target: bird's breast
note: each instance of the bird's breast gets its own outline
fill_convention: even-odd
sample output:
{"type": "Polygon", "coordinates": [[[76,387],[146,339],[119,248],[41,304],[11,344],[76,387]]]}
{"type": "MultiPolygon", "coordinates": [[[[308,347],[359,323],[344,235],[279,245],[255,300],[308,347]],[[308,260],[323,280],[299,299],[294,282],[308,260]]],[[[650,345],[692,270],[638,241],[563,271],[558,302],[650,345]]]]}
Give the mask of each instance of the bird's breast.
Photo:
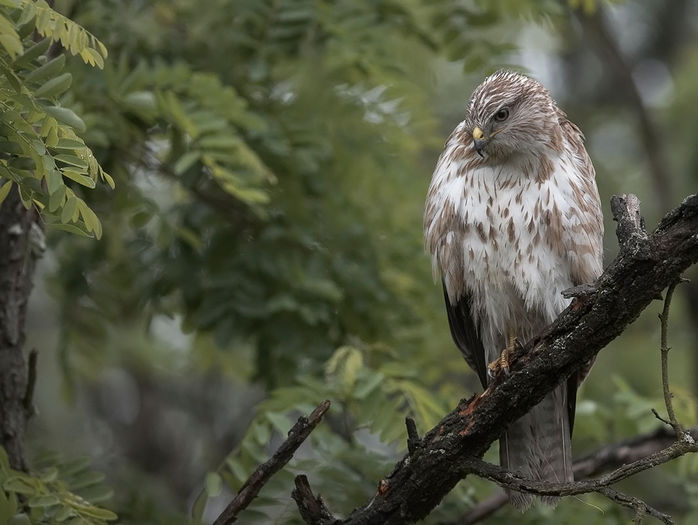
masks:
{"type": "MultiPolygon", "coordinates": [[[[497,325],[506,325],[527,311],[542,311],[545,318],[554,318],[568,303],[558,293],[571,285],[561,240],[563,225],[560,218],[565,205],[555,176],[541,181],[518,170],[509,171],[505,168],[482,167],[460,175],[444,178],[435,198],[441,203],[434,214],[431,226],[434,260],[444,278],[449,296],[454,300],[466,292],[473,297],[473,306],[497,325]]],[[[431,239],[427,230],[427,243],[431,239]]]]}

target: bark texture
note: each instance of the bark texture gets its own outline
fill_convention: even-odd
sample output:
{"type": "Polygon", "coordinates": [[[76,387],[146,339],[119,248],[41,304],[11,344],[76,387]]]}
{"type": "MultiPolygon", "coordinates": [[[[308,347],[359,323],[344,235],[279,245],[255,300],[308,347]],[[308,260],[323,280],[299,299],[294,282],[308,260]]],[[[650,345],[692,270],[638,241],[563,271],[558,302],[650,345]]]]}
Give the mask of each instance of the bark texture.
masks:
{"type": "Polygon", "coordinates": [[[37,250],[32,240],[40,231],[35,223],[37,215],[34,209],[24,209],[15,186],[0,207],[0,444],[5,448],[12,466],[17,469],[27,470],[23,447],[23,438],[29,412],[24,408],[27,386],[27,367],[23,352],[25,337],[25,321],[27,305],[33,282],[37,250]]]}

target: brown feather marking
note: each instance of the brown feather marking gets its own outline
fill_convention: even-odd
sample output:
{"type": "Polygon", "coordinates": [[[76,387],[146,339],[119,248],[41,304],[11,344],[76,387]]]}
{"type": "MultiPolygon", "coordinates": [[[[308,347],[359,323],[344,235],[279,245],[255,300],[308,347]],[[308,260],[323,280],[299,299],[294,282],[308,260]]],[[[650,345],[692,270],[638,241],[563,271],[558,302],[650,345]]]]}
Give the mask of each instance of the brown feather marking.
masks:
{"type": "Polygon", "coordinates": [[[507,229],[508,233],[508,237],[509,241],[513,244],[515,240],[515,228],[513,218],[509,220],[507,229]]]}

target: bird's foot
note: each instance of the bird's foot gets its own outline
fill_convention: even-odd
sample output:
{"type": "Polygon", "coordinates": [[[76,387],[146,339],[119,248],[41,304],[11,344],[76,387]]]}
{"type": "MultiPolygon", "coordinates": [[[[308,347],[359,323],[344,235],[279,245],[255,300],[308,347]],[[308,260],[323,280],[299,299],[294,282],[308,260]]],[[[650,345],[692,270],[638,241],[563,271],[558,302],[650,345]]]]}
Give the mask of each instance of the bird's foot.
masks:
{"type": "Polygon", "coordinates": [[[507,346],[496,360],[488,364],[487,370],[487,374],[490,380],[503,373],[507,377],[510,371],[509,367],[510,361],[517,344],[517,339],[515,335],[510,335],[507,346]]]}

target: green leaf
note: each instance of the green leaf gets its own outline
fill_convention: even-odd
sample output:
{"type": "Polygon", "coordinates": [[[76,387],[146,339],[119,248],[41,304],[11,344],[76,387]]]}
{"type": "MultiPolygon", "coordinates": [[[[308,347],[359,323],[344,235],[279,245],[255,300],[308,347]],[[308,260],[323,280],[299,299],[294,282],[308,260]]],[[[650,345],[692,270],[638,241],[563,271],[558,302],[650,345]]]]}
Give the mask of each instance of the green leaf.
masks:
{"type": "Polygon", "coordinates": [[[24,476],[15,476],[7,479],[3,484],[4,490],[26,495],[31,495],[37,493],[38,489],[37,482],[31,478],[24,476]]]}
{"type": "Polygon", "coordinates": [[[64,187],[61,174],[58,170],[54,169],[49,169],[46,173],[45,178],[49,195],[53,195],[59,188],[64,187]]]}
{"type": "Polygon", "coordinates": [[[49,80],[37,89],[33,94],[38,98],[48,98],[57,96],[65,92],[70,86],[72,82],[72,75],[69,73],[65,73],[49,80]]]}
{"type": "Polygon", "coordinates": [[[113,512],[107,509],[102,508],[100,507],[90,506],[88,507],[80,507],[79,510],[81,514],[97,519],[108,521],[112,521],[118,519],[118,516],[113,512]]]}
{"type": "Polygon", "coordinates": [[[157,105],[155,95],[150,91],[139,91],[135,92],[132,92],[126,95],[123,99],[125,105],[130,109],[143,114],[149,115],[157,110],[157,105]]]}
{"type": "Polygon", "coordinates": [[[24,66],[28,64],[32,61],[36,59],[47,51],[50,45],[51,39],[45,38],[40,41],[29,48],[20,56],[14,61],[14,65],[16,68],[20,66],[24,66]]]}
{"type": "Polygon", "coordinates": [[[291,423],[285,414],[276,412],[268,411],[264,415],[274,427],[275,429],[283,435],[286,435],[290,429],[292,425],[291,423]]]}
{"type": "Polygon", "coordinates": [[[103,484],[97,484],[80,490],[80,496],[92,503],[97,503],[109,500],[113,497],[114,491],[109,487],[103,484]]]}
{"type": "Polygon", "coordinates": [[[54,156],[54,159],[73,166],[85,169],[88,169],[88,163],[83,159],[77,156],[68,154],[59,154],[54,156]]]}
{"type": "Polygon", "coordinates": [[[82,473],[70,481],[68,485],[71,490],[76,490],[84,488],[99,483],[105,479],[105,476],[103,472],[89,470],[82,473]]]}
{"type": "Polygon", "coordinates": [[[241,141],[238,137],[230,135],[216,135],[212,136],[208,136],[200,140],[200,144],[202,148],[209,149],[224,149],[233,148],[239,145],[241,141]]]}
{"type": "Polygon", "coordinates": [[[205,491],[203,489],[199,494],[194,503],[192,507],[192,520],[195,525],[201,524],[203,516],[208,500],[208,498],[205,491]]]}
{"type": "Polygon", "coordinates": [[[103,179],[109,186],[112,190],[115,189],[115,183],[113,178],[106,172],[100,169],[100,174],[103,179]]]}
{"type": "Polygon", "coordinates": [[[30,519],[26,514],[22,513],[23,514],[18,514],[12,517],[8,523],[8,525],[32,525],[32,521],[30,519]]]}
{"type": "Polygon", "coordinates": [[[85,172],[80,172],[73,169],[66,168],[61,168],[61,172],[64,176],[73,180],[78,183],[91,189],[94,189],[96,185],[94,180],[83,173],[85,172]]]}
{"type": "Polygon", "coordinates": [[[19,78],[12,69],[8,68],[2,60],[0,63],[0,70],[4,74],[13,90],[17,93],[21,93],[22,88],[22,84],[19,78]]]}
{"type": "Polygon", "coordinates": [[[53,517],[54,520],[59,523],[64,521],[69,518],[76,515],[76,512],[70,506],[66,506],[59,509],[53,517]]]}
{"type": "Polygon", "coordinates": [[[4,491],[0,489],[0,523],[7,523],[12,516],[16,513],[16,508],[13,509],[8,494],[4,491]]]}
{"type": "Polygon", "coordinates": [[[85,145],[83,141],[77,140],[64,138],[60,138],[55,148],[60,149],[66,149],[70,150],[81,149],[85,149],[85,145]]]}
{"type": "Polygon", "coordinates": [[[91,238],[95,237],[78,226],[70,224],[52,223],[54,224],[48,224],[49,227],[58,230],[64,231],[86,237],[91,238]]]}
{"type": "Polygon", "coordinates": [[[180,175],[185,172],[200,158],[201,154],[199,151],[189,151],[180,157],[173,167],[175,174],[180,175]]]}
{"type": "Polygon", "coordinates": [[[205,488],[206,492],[209,497],[215,497],[221,492],[222,481],[221,477],[218,473],[214,472],[210,472],[206,475],[205,484],[205,488]]]}
{"type": "Polygon", "coordinates": [[[55,481],[58,477],[58,469],[53,466],[48,468],[40,474],[40,480],[46,483],[55,481]]]}
{"type": "Polygon", "coordinates": [[[13,59],[18,55],[23,53],[23,47],[20,38],[12,23],[0,14],[0,46],[1,44],[13,59]]]}
{"type": "Polygon", "coordinates": [[[240,482],[244,482],[248,478],[248,474],[241,464],[237,459],[230,457],[226,458],[226,465],[233,474],[240,482]]]}
{"type": "Polygon", "coordinates": [[[56,505],[60,503],[59,498],[53,494],[49,494],[51,495],[46,495],[30,498],[28,502],[28,506],[33,508],[36,507],[48,507],[56,505]]]}
{"type": "Polygon", "coordinates": [[[34,70],[29,73],[25,78],[25,82],[39,82],[45,79],[53,77],[59,73],[63,68],[65,64],[65,55],[61,54],[60,55],[34,70]]]}
{"type": "Polygon", "coordinates": [[[59,141],[58,137],[57,126],[52,126],[54,127],[51,127],[47,135],[46,134],[45,142],[47,146],[51,147],[55,147],[59,141]]]}
{"type": "Polygon", "coordinates": [[[20,4],[24,4],[22,12],[17,22],[20,29],[20,35],[23,39],[27,37],[35,31],[35,22],[36,8],[34,3],[20,0],[20,4]]]}
{"type": "Polygon", "coordinates": [[[45,108],[46,112],[53,116],[58,121],[68,125],[80,132],[84,132],[86,128],[84,121],[77,116],[73,111],[67,108],[56,106],[49,106],[45,108]]]}
{"type": "Polygon", "coordinates": [[[12,185],[13,181],[7,181],[7,182],[3,184],[0,188],[0,204],[4,201],[7,196],[8,195],[12,185]]]}
{"type": "Polygon", "coordinates": [[[97,239],[101,238],[102,232],[102,227],[100,222],[96,215],[85,203],[81,201],[78,205],[86,227],[88,231],[94,232],[97,239]]]}
{"type": "Polygon", "coordinates": [[[62,223],[66,224],[71,222],[77,206],[78,201],[74,196],[69,196],[62,210],[60,219],[62,223]]]}

